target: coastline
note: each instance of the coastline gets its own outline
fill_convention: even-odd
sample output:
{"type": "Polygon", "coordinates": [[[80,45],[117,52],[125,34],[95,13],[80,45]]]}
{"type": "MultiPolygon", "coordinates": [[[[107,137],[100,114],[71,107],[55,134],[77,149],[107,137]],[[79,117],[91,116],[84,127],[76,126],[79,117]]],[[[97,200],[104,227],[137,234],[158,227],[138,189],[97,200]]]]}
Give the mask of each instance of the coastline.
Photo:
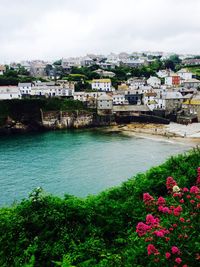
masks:
{"type": "Polygon", "coordinates": [[[186,126],[187,125],[182,125],[175,123],[170,123],[169,125],[153,124],[132,123],[130,124],[116,125],[114,126],[104,127],[103,131],[109,133],[116,132],[130,136],[136,136],[138,137],[151,139],[169,142],[176,142],[185,144],[187,141],[188,145],[194,146],[196,145],[196,146],[200,145],[200,123],[196,123],[186,126]]]}

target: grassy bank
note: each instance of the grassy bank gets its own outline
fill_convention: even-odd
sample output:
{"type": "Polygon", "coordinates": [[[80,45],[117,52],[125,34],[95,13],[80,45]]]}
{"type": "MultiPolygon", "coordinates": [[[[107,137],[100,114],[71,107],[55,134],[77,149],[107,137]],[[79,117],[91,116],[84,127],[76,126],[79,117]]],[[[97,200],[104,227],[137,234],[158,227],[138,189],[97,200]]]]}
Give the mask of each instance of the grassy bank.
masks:
{"type": "Polygon", "coordinates": [[[21,202],[10,207],[0,209],[0,266],[65,266],[114,266],[162,266],[158,264],[151,265],[148,259],[144,245],[135,232],[135,228],[138,222],[145,219],[146,213],[142,199],[143,193],[147,192],[155,196],[167,196],[167,191],[165,185],[165,181],[168,176],[173,176],[180,186],[184,186],[188,187],[194,184],[196,179],[196,170],[200,165],[200,149],[196,149],[186,154],[172,157],[163,164],[157,167],[152,168],[144,174],[139,174],[124,183],[120,186],[103,192],[96,196],[90,196],[85,199],[77,198],[73,196],[67,195],[63,199],[55,196],[49,195],[38,189],[33,192],[28,199],[21,202]]]}

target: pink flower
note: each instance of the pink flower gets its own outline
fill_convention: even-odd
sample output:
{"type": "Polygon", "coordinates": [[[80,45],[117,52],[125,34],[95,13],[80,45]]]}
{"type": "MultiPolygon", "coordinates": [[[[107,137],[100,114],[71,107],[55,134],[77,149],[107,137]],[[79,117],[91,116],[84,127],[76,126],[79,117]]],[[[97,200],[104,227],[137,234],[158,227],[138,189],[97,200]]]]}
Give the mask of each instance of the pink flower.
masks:
{"type": "Polygon", "coordinates": [[[190,189],[190,193],[195,194],[196,194],[200,193],[200,191],[198,187],[196,186],[192,186],[190,189]]]}
{"type": "Polygon", "coordinates": [[[175,261],[176,263],[180,264],[182,262],[181,258],[176,258],[175,261]]]}
{"type": "Polygon", "coordinates": [[[174,216],[179,216],[182,210],[182,208],[183,207],[179,206],[175,208],[174,208],[173,212],[174,216]]]}
{"type": "Polygon", "coordinates": [[[173,188],[173,186],[177,185],[176,181],[171,177],[168,177],[166,182],[166,186],[168,190],[172,190],[173,188]]]}
{"type": "Polygon", "coordinates": [[[171,250],[173,255],[174,254],[179,254],[180,252],[178,248],[179,247],[174,246],[172,246],[171,250]]]}
{"type": "Polygon", "coordinates": [[[164,237],[164,233],[161,231],[154,231],[153,234],[154,234],[158,237],[164,237]]]}
{"type": "Polygon", "coordinates": [[[157,205],[163,205],[161,206],[165,205],[166,201],[163,197],[159,197],[157,201],[157,205]]]}
{"type": "Polygon", "coordinates": [[[196,202],[194,200],[190,200],[190,203],[193,204],[196,202]]]}
{"type": "Polygon", "coordinates": [[[147,225],[142,222],[139,222],[136,227],[136,231],[140,237],[141,236],[142,236],[146,234],[151,228],[151,227],[147,225]]]}
{"type": "Polygon", "coordinates": [[[184,199],[182,199],[178,202],[183,203],[184,203],[184,199]]]}
{"type": "Polygon", "coordinates": [[[147,248],[148,255],[155,254],[153,255],[158,255],[159,253],[157,249],[156,249],[154,245],[150,244],[149,244],[147,248]]]}
{"type": "Polygon", "coordinates": [[[146,205],[150,205],[153,204],[154,200],[154,198],[148,193],[144,193],[143,196],[143,200],[146,205]]]}
{"type": "Polygon", "coordinates": [[[159,219],[158,218],[154,218],[153,215],[149,214],[146,216],[146,224],[150,225],[152,227],[157,226],[159,222],[159,219]]]}
{"type": "Polygon", "coordinates": [[[166,252],[165,255],[166,259],[169,259],[171,256],[172,255],[168,252],[166,252]]]}
{"type": "Polygon", "coordinates": [[[185,219],[181,217],[179,220],[182,222],[185,222],[185,219]]]}
{"type": "Polygon", "coordinates": [[[170,213],[170,211],[168,207],[159,206],[158,209],[160,212],[166,213],[170,213]]]}
{"type": "Polygon", "coordinates": [[[184,187],[182,191],[185,192],[189,192],[188,188],[184,187]]]}

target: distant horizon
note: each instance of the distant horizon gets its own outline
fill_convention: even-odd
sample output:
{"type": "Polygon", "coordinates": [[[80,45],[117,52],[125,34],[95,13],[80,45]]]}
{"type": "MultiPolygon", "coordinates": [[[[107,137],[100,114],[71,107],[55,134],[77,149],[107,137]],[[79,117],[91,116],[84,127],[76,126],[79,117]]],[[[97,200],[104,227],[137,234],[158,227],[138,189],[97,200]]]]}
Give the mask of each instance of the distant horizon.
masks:
{"type": "Polygon", "coordinates": [[[19,63],[25,61],[25,62],[38,61],[50,62],[64,59],[73,58],[83,58],[87,56],[93,55],[100,56],[107,56],[111,54],[113,54],[118,55],[122,53],[126,53],[130,55],[136,53],[140,54],[142,53],[146,54],[144,53],[163,53],[163,55],[167,55],[169,54],[176,55],[174,54],[181,56],[181,55],[186,56],[200,56],[200,53],[192,53],[188,52],[182,53],[174,51],[170,51],[152,50],[140,50],[142,51],[137,50],[137,51],[130,52],[126,51],[114,52],[112,51],[108,53],[99,53],[89,52],[85,54],[75,55],[64,56],[57,58],[35,58],[26,58],[14,60],[5,60],[4,62],[0,60],[0,64],[19,63]]]}

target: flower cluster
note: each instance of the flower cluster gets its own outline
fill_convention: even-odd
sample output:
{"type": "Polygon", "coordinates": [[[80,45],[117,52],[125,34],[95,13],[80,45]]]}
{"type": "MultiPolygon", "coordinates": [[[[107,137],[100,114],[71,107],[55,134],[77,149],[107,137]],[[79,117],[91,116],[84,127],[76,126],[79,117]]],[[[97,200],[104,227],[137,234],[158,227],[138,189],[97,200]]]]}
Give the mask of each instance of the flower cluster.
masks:
{"type": "Polygon", "coordinates": [[[176,181],[171,177],[167,177],[166,186],[170,194],[168,198],[159,197],[158,199],[155,198],[148,193],[143,193],[143,201],[148,211],[151,210],[152,214],[147,214],[145,222],[139,222],[136,227],[136,231],[139,237],[144,238],[144,241],[147,242],[147,253],[153,262],[159,262],[159,264],[165,264],[165,266],[174,266],[172,267],[180,266],[184,267],[191,266],[198,266],[200,259],[199,252],[197,249],[197,243],[196,238],[198,234],[197,232],[199,225],[197,219],[199,215],[200,203],[200,166],[197,170],[197,178],[196,185],[194,185],[190,188],[185,187],[180,189],[176,181]]]}

